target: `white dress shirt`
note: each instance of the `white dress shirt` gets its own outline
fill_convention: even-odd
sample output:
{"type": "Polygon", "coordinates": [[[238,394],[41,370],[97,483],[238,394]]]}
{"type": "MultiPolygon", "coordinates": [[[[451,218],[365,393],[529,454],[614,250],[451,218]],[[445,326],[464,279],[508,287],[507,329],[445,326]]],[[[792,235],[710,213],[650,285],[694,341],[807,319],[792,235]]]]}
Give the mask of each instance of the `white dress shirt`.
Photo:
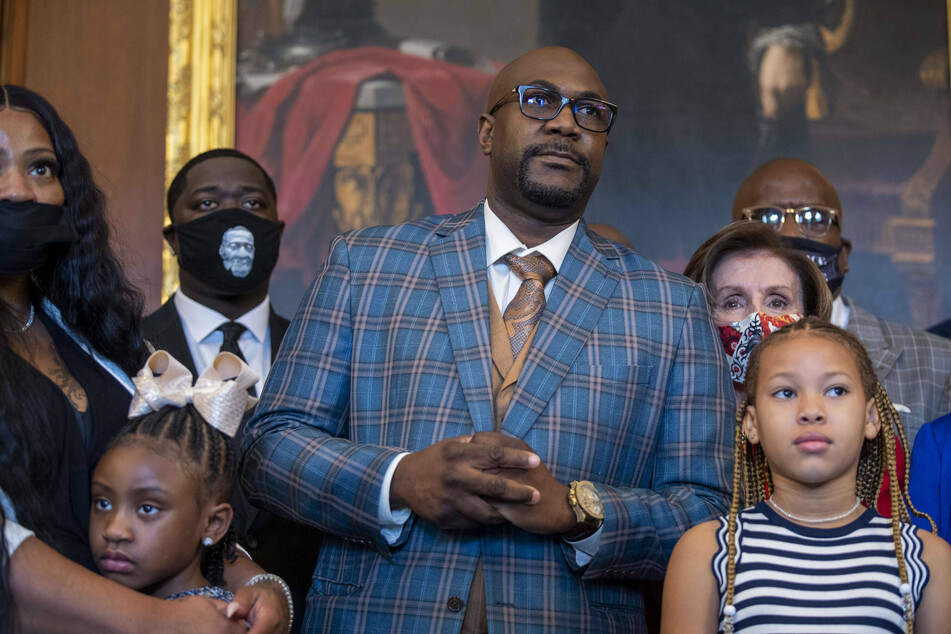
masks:
{"type": "Polygon", "coordinates": [[[830,322],[839,328],[846,329],[849,319],[850,312],[848,306],[845,305],[841,295],[834,299],[830,318],[830,322]]]}
{"type": "MultiPolygon", "coordinates": [[[[485,212],[487,269],[490,286],[502,313],[518,292],[522,281],[510,267],[499,259],[510,253],[521,257],[537,251],[547,258],[558,273],[576,232],[579,222],[577,221],[546,242],[530,249],[515,236],[511,231],[491,210],[487,200],[484,205],[485,212]]],[[[549,297],[555,277],[545,285],[545,297],[549,297]]]]}
{"type": "MultiPolygon", "coordinates": [[[[180,288],[173,297],[175,307],[181,319],[186,340],[196,368],[199,374],[210,365],[219,352],[223,341],[223,333],[217,328],[230,320],[225,316],[189,298],[180,288]]],[[[260,378],[255,387],[260,395],[271,364],[271,334],[269,328],[270,307],[268,296],[261,303],[234,321],[245,326],[246,330],[239,337],[238,345],[249,367],[259,374],[260,378]]]]}
{"type": "MultiPolygon", "coordinates": [[[[487,269],[489,285],[502,313],[517,293],[522,281],[500,258],[510,253],[520,257],[537,251],[546,257],[558,273],[580,223],[577,221],[546,242],[533,248],[529,248],[515,236],[509,228],[493,213],[486,199],[484,203],[486,234],[487,269]]],[[[412,512],[408,509],[391,509],[389,502],[391,482],[399,461],[409,453],[403,453],[391,460],[384,475],[378,514],[382,535],[391,544],[395,543],[412,512]]],[[[595,534],[583,540],[569,543],[574,547],[577,566],[583,566],[589,563],[598,550],[601,533],[600,528],[595,534]]],[[[545,295],[547,300],[555,277],[545,285],[545,295]]]]}

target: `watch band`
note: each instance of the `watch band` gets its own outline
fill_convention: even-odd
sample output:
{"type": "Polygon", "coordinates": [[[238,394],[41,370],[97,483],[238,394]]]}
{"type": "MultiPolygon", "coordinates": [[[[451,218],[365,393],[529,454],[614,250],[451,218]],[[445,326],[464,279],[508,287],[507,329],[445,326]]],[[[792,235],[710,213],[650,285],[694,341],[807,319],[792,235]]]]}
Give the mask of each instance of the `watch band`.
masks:
{"type": "Polygon", "coordinates": [[[566,540],[573,541],[579,541],[591,536],[600,529],[603,524],[603,509],[600,503],[600,497],[591,482],[585,481],[572,481],[569,486],[568,499],[569,505],[575,513],[577,520],[575,527],[563,535],[566,540]]]}

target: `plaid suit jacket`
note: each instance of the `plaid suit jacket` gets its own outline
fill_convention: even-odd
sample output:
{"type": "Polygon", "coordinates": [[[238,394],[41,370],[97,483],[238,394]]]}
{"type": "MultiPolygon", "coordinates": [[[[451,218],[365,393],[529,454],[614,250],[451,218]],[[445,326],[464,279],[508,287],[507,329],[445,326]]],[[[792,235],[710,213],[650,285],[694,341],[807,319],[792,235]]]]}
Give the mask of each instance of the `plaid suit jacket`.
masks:
{"type": "Polygon", "coordinates": [[[416,517],[407,522],[395,546],[386,544],[377,521],[384,468],[399,451],[422,449],[441,439],[494,429],[484,219],[481,204],[468,212],[351,232],[334,240],[329,260],[303,300],[269,376],[246,439],[242,479],[253,501],[327,532],[309,596],[305,632],[458,632],[464,613],[457,598],[466,599],[479,557],[484,567],[488,619],[491,632],[630,632],[643,630],[643,602],[636,579],[661,579],[674,543],[688,527],[724,512],[731,481],[733,393],[726,364],[700,287],[591,232],[581,223],[559,272],[501,430],[528,442],[560,482],[583,478],[595,482],[604,502],[605,516],[598,554],[583,570],[573,568],[574,554],[557,536],[533,535],[508,524],[445,532],[416,517]]]}
{"type": "Polygon", "coordinates": [[[843,295],[843,301],[850,311],[846,329],[860,339],[868,351],[878,377],[893,403],[898,404],[911,411],[898,411],[910,442],[905,452],[910,453],[917,433],[923,424],[951,412],[951,341],[911,327],[882,319],[872,314],[843,295]]]}

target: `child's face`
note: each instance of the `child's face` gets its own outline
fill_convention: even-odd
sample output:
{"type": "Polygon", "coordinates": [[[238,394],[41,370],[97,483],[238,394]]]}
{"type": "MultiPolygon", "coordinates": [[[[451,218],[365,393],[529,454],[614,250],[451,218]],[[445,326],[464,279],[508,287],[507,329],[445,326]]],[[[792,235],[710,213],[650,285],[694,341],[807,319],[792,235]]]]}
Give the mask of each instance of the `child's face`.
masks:
{"type": "Polygon", "coordinates": [[[91,487],[90,544],[94,560],[102,575],[125,586],[160,597],[204,585],[200,570],[202,540],[207,534],[206,510],[200,506],[198,485],[174,461],[142,443],[136,442],[109,450],[100,461],[94,473],[91,487]]]}
{"type": "Polygon", "coordinates": [[[744,430],[751,443],[761,445],[770,465],[774,480],[785,478],[810,487],[837,481],[854,489],[857,466],[864,440],[876,437],[880,425],[873,398],[866,400],[859,370],[849,351],[840,343],[805,332],[794,335],[762,352],[755,406],[750,406],[744,422],[744,430]]]}

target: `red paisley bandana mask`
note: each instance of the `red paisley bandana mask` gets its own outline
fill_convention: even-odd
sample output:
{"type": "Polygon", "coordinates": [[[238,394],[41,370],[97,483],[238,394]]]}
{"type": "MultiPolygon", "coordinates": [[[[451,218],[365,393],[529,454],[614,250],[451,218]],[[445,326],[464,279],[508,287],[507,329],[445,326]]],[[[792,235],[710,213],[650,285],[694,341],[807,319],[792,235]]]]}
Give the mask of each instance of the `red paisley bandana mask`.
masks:
{"type": "Polygon", "coordinates": [[[718,327],[722,344],[729,359],[731,377],[734,383],[743,384],[745,380],[748,362],[753,349],[757,345],[770,334],[789,324],[799,321],[804,316],[800,314],[792,314],[775,316],[760,312],[754,312],[741,321],[718,327]]]}

